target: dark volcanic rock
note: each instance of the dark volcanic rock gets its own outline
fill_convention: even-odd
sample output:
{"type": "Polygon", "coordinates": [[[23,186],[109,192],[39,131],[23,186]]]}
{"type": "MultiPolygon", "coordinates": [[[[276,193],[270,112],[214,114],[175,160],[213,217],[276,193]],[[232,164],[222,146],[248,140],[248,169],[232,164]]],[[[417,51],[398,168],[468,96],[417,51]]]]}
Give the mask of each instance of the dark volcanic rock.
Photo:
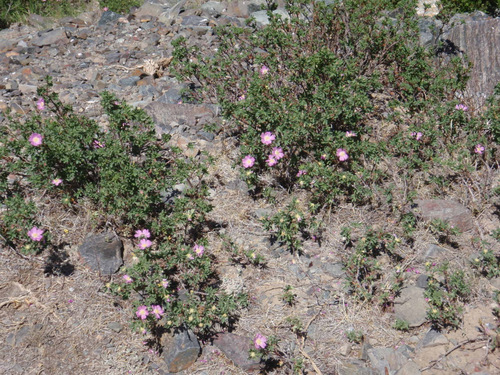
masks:
{"type": "Polygon", "coordinates": [[[189,330],[184,330],[172,336],[169,334],[164,334],[162,337],[161,342],[163,349],[163,357],[169,372],[176,373],[189,368],[196,360],[200,354],[201,348],[197,339],[193,332],[189,330]]]}
{"type": "Polygon", "coordinates": [[[88,236],[82,245],[78,249],[80,255],[84,258],[91,269],[108,275],[117,272],[119,268],[123,265],[123,247],[122,242],[115,234],[109,233],[100,233],[102,234],[88,236]]]}
{"type": "Polygon", "coordinates": [[[251,347],[252,339],[250,338],[230,333],[223,333],[218,335],[214,343],[229,359],[233,361],[235,365],[246,371],[254,371],[260,369],[261,366],[259,358],[251,359],[248,358],[248,354],[251,347]]]}

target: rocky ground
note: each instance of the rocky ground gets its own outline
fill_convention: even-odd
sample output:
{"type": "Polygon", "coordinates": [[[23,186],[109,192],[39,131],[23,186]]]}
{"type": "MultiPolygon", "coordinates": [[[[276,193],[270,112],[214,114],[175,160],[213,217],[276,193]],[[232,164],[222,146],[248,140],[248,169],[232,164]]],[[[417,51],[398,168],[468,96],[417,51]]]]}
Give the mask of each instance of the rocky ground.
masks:
{"type": "MultiPolygon", "coordinates": [[[[224,24],[243,24],[246,17],[259,9],[258,2],[221,3],[210,2],[202,4],[183,1],[177,4],[164,2],[149,3],[125,16],[97,9],[72,18],[54,21],[32,16],[29,25],[14,25],[0,32],[0,110],[25,115],[34,110],[37,89],[47,74],[53,77],[55,91],[78,112],[95,119],[104,126],[106,122],[99,105],[99,92],[109,90],[133,105],[146,109],[154,118],[158,133],[174,134],[172,142],[194,156],[203,149],[218,157],[209,177],[213,210],[210,217],[223,229],[210,234],[211,250],[218,260],[218,270],[227,291],[247,290],[251,299],[250,307],[242,312],[235,331],[221,335],[216,341],[201,342],[201,355],[196,351],[195,362],[181,374],[241,374],[255,372],[258,366],[247,358],[247,350],[255,334],[275,335],[281,339],[280,348],[285,359],[303,358],[305,372],[311,374],[437,374],[500,374],[498,350],[490,350],[498,322],[493,314],[493,292],[500,289],[500,279],[471,278],[472,295],[465,309],[463,325],[459,330],[437,332],[425,320],[427,306],[423,294],[426,284],[424,263],[430,260],[440,262],[446,260],[465,268],[474,252],[469,241],[499,227],[498,209],[494,202],[475,216],[460,203],[460,196],[444,200],[438,205],[423,194],[417,206],[423,220],[439,217],[450,221],[463,230],[456,247],[441,245],[430,232],[422,230],[413,246],[403,255],[402,269],[406,272],[405,286],[392,311],[383,311],[375,304],[354,302],[345,291],[341,259],[345,248],[339,229],[348,221],[371,223],[388,230],[393,223],[381,212],[348,206],[338,207],[335,213],[323,217],[325,230],[323,242],[305,241],[303,256],[292,255],[277,244],[272,244],[259,219],[287,202],[287,196],[279,197],[275,205],[252,199],[238,173],[232,166],[237,155],[234,141],[205,131],[202,126],[216,119],[217,107],[210,105],[183,104],[180,92],[184,85],[168,74],[173,39],[181,34],[207,51],[216,48],[213,26],[224,24]],[[230,238],[243,250],[255,250],[266,258],[266,267],[246,266],[232,262],[223,244],[223,237],[230,238]],[[406,333],[392,328],[396,317],[406,320],[413,327],[406,333]],[[286,285],[292,285],[296,303],[290,306],[282,298],[286,285]],[[289,318],[298,318],[302,323],[302,334],[295,333],[289,318]],[[352,343],[347,338],[350,331],[362,331],[363,337],[352,343]],[[195,142],[195,149],[187,149],[187,142],[195,142]]],[[[104,285],[116,276],[100,276],[88,268],[77,249],[89,232],[90,218],[73,218],[70,213],[61,212],[54,219],[67,229],[59,234],[69,244],[61,254],[43,254],[28,260],[8,248],[0,248],[0,359],[0,373],[11,374],[151,374],[172,372],[160,355],[147,346],[148,336],[129,329],[130,304],[105,293],[104,285]]],[[[273,374],[291,373],[291,368],[278,364],[267,372],[273,374]]],[[[125,262],[131,246],[125,242],[125,262]]],[[[257,13],[261,23],[266,23],[263,14],[257,13]]]]}

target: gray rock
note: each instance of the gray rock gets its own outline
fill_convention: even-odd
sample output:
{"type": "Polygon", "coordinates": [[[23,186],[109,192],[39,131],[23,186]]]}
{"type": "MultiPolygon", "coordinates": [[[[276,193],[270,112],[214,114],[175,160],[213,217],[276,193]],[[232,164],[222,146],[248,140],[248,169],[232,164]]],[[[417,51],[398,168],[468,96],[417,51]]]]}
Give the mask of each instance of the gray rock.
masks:
{"type": "Polygon", "coordinates": [[[346,357],[350,354],[352,349],[352,345],[351,344],[347,342],[347,343],[342,344],[339,349],[339,352],[342,356],[346,357]]]}
{"type": "Polygon", "coordinates": [[[28,24],[36,28],[41,29],[47,29],[51,27],[53,23],[53,21],[46,17],[36,14],[31,14],[28,18],[27,20],[28,24]]]}
{"type": "Polygon", "coordinates": [[[107,328],[115,332],[120,333],[123,328],[123,326],[118,322],[110,322],[107,326],[107,328]]]}
{"type": "Polygon", "coordinates": [[[140,19],[145,16],[149,16],[160,17],[160,15],[164,12],[168,10],[169,6],[169,4],[164,4],[148,0],[148,1],[143,2],[145,3],[140,7],[133,13],[136,18],[140,19]]]}
{"type": "Polygon", "coordinates": [[[385,374],[387,369],[390,373],[398,370],[407,362],[407,358],[402,354],[391,348],[373,348],[368,351],[368,356],[370,360],[372,367],[378,370],[380,374],[385,374]]]}
{"type": "Polygon", "coordinates": [[[425,47],[428,47],[436,45],[441,30],[444,24],[441,21],[434,18],[418,18],[418,24],[420,35],[420,44],[425,47]]]}
{"type": "Polygon", "coordinates": [[[8,35],[3,36],[5,35],[0,30],[0,53],[2,53],[13,50],[17,46],[15,45],[19,42],[18,38],[17,40],[8,39],[8,35]]]}
{"type": "MultiPolygon", "coordinates": [[[[368,342],[364,342],[362,345],[361,350],[361,354],[360,352],[359,358],[364,361],[368,361],[369,357],[368,353],[369,351],[369,350],[373,349],[373,346],[368,342]]],[[[350,330],[354,329],[351,326],[350,330]]]]}
{"type": "Polygon", "coordinates": [[[408,361],[397,371],[395,375],[419,375],[422,373],[421,372],[418,366],[415,362],[409,361],[408,361]]]}
{"type": "MultiPolygon", "coordinates": [[[[255,210],[254,217],[257,217],[255,218],[259,219],[265,218],[272,215],[273,213],[274,212],[270,209],[264,208],[259,208],[255,210]]],[[[237,179],[238,180],[231,181],[238,185],[242,183],[244,184],[244,188],[245,187],[247,186],[245,182],[241,180],[237,179]]],[[[229,185],[231,182],[228,185],[229,188],[229,185]]]]}
{"type": "Polygon", "coordinates": [[[116,23],[120,17],[122,17],[123,16],[119,14],[111,11],[104,11],[102,15],[98,22],[97,27],[101,27],[116,23]]]}
{"type": "Polygon", "coordinates": [[[434,200],[415,200],[414,203],[416,204],[422,218],[427,221],[438,219],[449,222],[449,224],[463,232],[473,229],[474,219],[470,211],[462,205],[456,202],[449,200],[436,199],[434,200]]]}
{"type": "Polygon", "coordinates": [[[433,329],[430,329],[419,344],[417,348],[424,348],[437,346],[441,345],[445,345],[449,343],[448,339],[441,333],[440,332],[433,329]]]}
{"type": "Polygon", "coordinates": [[[397,348],[397,351],[409,359],[413,354],[415,351],[413,348],[407,345],[402,345],[397,348]]]}
{"type": "Polygon", "coordinates": [[[92,270],[108,275],[115,273],[123,264],[123,247],[122,242],[114,233],[102,233],[95,235],[89,235],[85,240],[78,250],[80,254],[85,260],[92,270]]]}
{"type": "Polygon", "coordinates": [[[167,10],[162,13],[158,16],[158,20],[168,26],[170,26],[174,20],[179,14],[180,12],[184,7],[187,0],[181,0],[167,10]]]}
{"type": "Polygon", "coordinates": [[[141,79],[141,78],[137,76],[133,76],[131,77],[123,78],[118,81],[118,84],[123,87],[126,86],[135,86],[141,79]]]}
{"type": "Polygon", "coordinates": [[[207,26],[208,24],[208,18],[198,16],[191,15],[184,17],[182,20],[181,25],[188,26],[207,26]]]}
{"type": "Polygon", "coordinates": [[[255,371],[260,369],[261,365],[259,358],[249,359],[248,357],[248,353],[251,348],[252,339],[250,338],[230,333],[223,333],[218,335],[213,344],[218,347],[236,366],[246,371],[255,371]]]}
{"type": "Polygon", "coordinates": [[[244,24],[239,18],[222,15],[221,17],[217,19],[217,24],[221,26],[226,25],[230,25],[240,27],[244,24]]]}
{"type": "Polygon", "coordinates": [[[164,334],[161,339],[161,342],[163,350],[163,358],[168,368],[168,371],[172,373],[176,373],[184,370],[190,367],[196,360],[201,352],[201,348],[197,339],[193,332],[186,329],[184,329],[174,335],[168,334],[164,334]]]}
{"type": "Polygon", "coordinates": [[[435,258],[433,259],[439,258],[444,255],[447,251],[447,250],[434,244],[430,244],[425,254],[424,255],[424,260],[431,258],[435,258]]]}
{"type": "MultiPolygon", "coordinates": [[[[270,23],[269,17],[267,15],[267,11],[265,10],[261,10],[252,13],[251,16],[255,18],[257,25],[261,27],[269,25],[270,23]]],[[[286,11],[282,9],[276,9],[271,13],[280,15],[283,19],[288,19],[291,17],[290,16],[287,11],[286,11]]]]}
{"type": "Polygon", "coordinates": [[[215,138],[215,134],[210,132],[207,132],[203,130],[201,130],[196,133],[198,137],[202,139],[210,142],[214,140],[215,138]]]}
{"type": "Polygon", "coordinates": [[[416,281],[416,285],[420,288],[424,289],[427,287],[428,283],[428,276],[426,275],[420,275],[417,279],[416,281]]]}
{"type": "Polygon", "coordinates": [[[202,129],[204,125],[215,122],[215,116],[214,112],[204,105],[186,104],[171,104],[154,101],[146,106],[144,110],[154,119],[156,131],[159,136],[163,134],[173,134],[173,128],[183,125],[198,131],[202,129]]]}
{"type": "Polygon", "coordinates": [[[394,310],[396,318],[409,322],[410,327],[417,327],[423,324],[426,320],[428,304],[425,300],[424,295],[424,290],[416,286],[410,286],[402,289],[401,295],[396,298],[394,302],[394,310]]]}
{"type": "Polygon", "coordinates": [[[153,97],[157,95],[157,91],[155,87],[152,85],[143,85],[139,87],[139,94],[143,97],[153,97]]]}
{"type": "Polygon", "coordinates": [[[344,267],[342,263],[334,263],[326,262],[321,265],[322,270],[329,275],[336,278],[341,278],[345,276],[345,272],[344,267]]]}
{"type": "Polygon", "coordinates": [[[212,33],[212,27],[208,26],[184,26],[191,28],[191,33],[196,36],[199,37],[201,37],[208,34],[209,35],[213,34],[212,33]]]}
{"type": "Polygon", "coordinates": [[[208,1],[201,6],[202,11],[206,14],[212,17],[219,17],[223,12],[225,8],[225,5],[220,2],[214,1],[208,1]]]}
{"type": "Polygon", "coordinates": [[[65,44],[69,42],[65,30],[62,28],[58,28],[53,30],[43,33],[37,38],[35,38],[32,42],[33,45],[41,47],[46,46],[57,44],[65,44]]]}
{"type": "Polygon", "coordinates": [[[261,6],[266,4],[266,0],[247,0],[239,1],[233,0],[227,4],[227,9],[225,15],[232,17],[245,18],[249,18],[250,14],[261,10],[261,6]]]}
{"type": "Polygon", "coordinates": [[[167,91],[161,96],[157,99],[158,102],[170,104],[178,104],[183,99],[181,93],[182,88],[172,88],[167,91]]]}
{"type": "Polygon", "coordinates": [[[365,364],[361,361],[357,360],[351,360],[351,361],[344,363],[338,367],[338,375],[373,375],[377,374],[378,375],[373,369],[369,368],[367,368],[365,364]]]}
{"type": "MultiPolygon", "coordinates": [[[[468,81],[465,96],[471,95],[477,107],[484,105],[486,98],[492,94],[495,86],[500,80],[500,44],[500,18],[491,18],[480,12],[475,13],[464,17],[465,23],[460,23],[453,27],[448,31],[444,33],[441,39],[448,42],[448,45],[453,47],[454,52],[465,53],[473,65],[468,81]]],[[[456,21],[455,17],[452,21],[456,21]]]]}
{"type": "Polygon", "coordinates": [[[264,10],[260,10],[262,11],[256,11],[251,14],[251,15],[255,20],[256,24],[262,27],[270,24],[270,21],[266,11],[264,10]]]}
{"type": "Polygon", "coordinates": [[[8,81],[5,85],[5,89],[10,91],[15,90],[17,90],[19,87],[19,85],[17,81],[13,80],[12,81],[8,81]]]}

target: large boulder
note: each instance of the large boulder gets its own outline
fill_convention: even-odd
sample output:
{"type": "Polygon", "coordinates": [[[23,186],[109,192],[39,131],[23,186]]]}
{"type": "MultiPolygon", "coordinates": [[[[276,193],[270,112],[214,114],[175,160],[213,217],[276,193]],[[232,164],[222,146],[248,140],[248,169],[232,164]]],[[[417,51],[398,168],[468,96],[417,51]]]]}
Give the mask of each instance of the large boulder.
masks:
{"type": "Polygon", "coordinates": [[[500,82],[500,18],[492,18],[480,12],[476,12],[469,15],[456,15],[450,22],[451,27],[444,31],[441,39],[446,42],[452,53],[465,54],[473,64],[473,66],[467,86],[465,96],[472,97],[473,103],[478,109],[485,104],[485,101],[493,92],[495,85],[500,82]]]}

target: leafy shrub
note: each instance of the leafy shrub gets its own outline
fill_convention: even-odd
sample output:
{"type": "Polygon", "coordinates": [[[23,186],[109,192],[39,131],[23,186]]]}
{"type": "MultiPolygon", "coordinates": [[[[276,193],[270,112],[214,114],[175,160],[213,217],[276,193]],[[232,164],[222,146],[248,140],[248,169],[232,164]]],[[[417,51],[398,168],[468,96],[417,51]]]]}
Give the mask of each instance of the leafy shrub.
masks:
{"type": "MultiPolygon", "coordinates": [[[[221,44],[215,54],[205,55],[181,37],[175,41],[174,64],[178,77],[183,80],[191,80],[203,89],[192,93],[194,100],[210,100],[220,104],[223,114],[228,120],[222,130],[240,135],[240,165],[242,175],[256,194],[269,188],[305,189],[311,193],[311,202],[318,207],[335,205],[345,200],[360,204],[372,203],[378,199],[374,193],[392,177],[402,178],[412,192],[416,175],[438,169],[434,180],[444,181],[450,173],[467,173],[482,160],[488,165],[494,164],[496,150],[486,120],[473,118],[466,106],[456,100],[467,80],[468,66],[458,59],[435,59],[435,52],[419,46],[414,1],[395,2],[379,0],[362,2],[347,0],[326,5],[322,2],[298,1],[286,2],[290,20],[269,12],[270,25],[260,28],[250,20],[248,27],[221,27],[216,30],[221,44]],[[397,4],[398,12],[389,12],[397,4]]],[[[402,204],[406,204],[411,198],[405,194],[402,204]]]]}
{"type": "Polygon", "coordinates": [[[292,252],[301,250],[302,243],[301,238],[307,236],[306,230],[309,228],[316,228],[316,223],[312,220],[308,219],[303,211],[298,206],[298,201],[295,198],[287,207],[271,217],[263,218],[262,221],[265,229],[269,231],[273,230],[273,238],[279,242],[285,244],[290,251],[292,252]]]}
{"type": "Polygon", "coordinates": [[[8,27],[11,23],[22,22],[31,14],[37,14],[42,16],[59,17],[70,15],[76,15],[78,11],[83,10],[88,4],[90,0],[73,0],[69,1],[51,0],[44,1],[40,0],[35,1],[31,0],[0,0],[0,28],[8,27]]]}
{"type": "Polygon", "coordinates": [[[293,290],[293,287],[290,285],[288,285],[284,287],[282,297],[283,301],[287,303],[289,306],[293,306],[296,302],[297,296],[292,290],[293,290]]]}
{"type": "Polygon", "coordinates": [[[102,93],[102,105],[110,121],[105,130],[94,121],[73,113],[71,107],[63,105],[51,88],[51,80],[47,77],[47,85],[39,89],[38,112],[29,118],[22,120],[13,120],[0,132],[0,143],[2,147],[0,167],[1,185],[5,188],[0,194],[0,203],[7,207],[1,214],[0,233],[12,247],[35,251],[50,245],[50,233],[44,229],[43,219],[48,213],[37,213],[32,198],[43,199],[46,205],[64,205],[79,214],[84,214],[84,209],[91,210],[95,219],[95,229],[110,227],[123,236],[131,237],[135,230],[135,260],[120,280],[107,286],[111,291],[125,298],[133,298],[136,307],[135,322],[136,327],[146,327],[154,333],[187,326],[200,333],[206,333],[222,325],[229,325],[234,319],[238,309],[247,304],[245,294],[229,295],[217,287],[218,280],[202,229],[211,206],[206,202],[207,187],[203,179],[207,165],[190,158],[183,157],[178,150],[166,146],[167,137],[159,140],[155,134],[153,122],[142,109],[132,108],[109,93],[102,93]],[[184,186],[183,191],[176,191],[173,186],[184,186]]]}
{"type": "Polygon", "coordinates": [[[471,261],[472,267],[476,269],[482,275],[489,279],[500,276],[500,255],[495,253],[494,251],[489,248],[489,244],[482,242],[482,249],[476,257],[471,261]]]}
{"type": "MultiPolygon", "coordinates": [[[[30,14],[37,14],[42,16],[60,18],[66,16],[74,16],[88,8],[92,0],[4,0],[0,0],[0,29],[8,27],[11,24],[17,22],[24,22],[30,14]]],[[[99,5],[103,8],[107,8],[112,11],[123,14],[127,14],[132,7],[140,7],[144,2],[144,0],[99,0],[99,5]]]]}
{"type": "Polygon", "coordinates": [[[351,226],[344,227],[341,232],[347,248],[354,247],[354,250],[346,254],[343,258],[344,269],[346,273],[346,281],[348,289],[356,299],[370,301],[377,297],[380,304],[385,307],[391,305],[396,293],[401,289],[403,280],[401,270],[397,269],[395,273],[389,278],[383,271],[380,263],[377,258],[385,253],[397,260],[397,256],[393,251],[399,242],[397,238],[390,234],[382,231],[376,231],[370,227],[365,227],[363,232],[355,239],[352,237],[351,230],[361,225],[352,222],[351,226]]]}
{"type": "Polygon", "coordinates": [[[471,291],[466,279],[464,271],[458,271],[450,272],[448,262],[439,266],[427,264],[427,271],[430,272],[428,280],[428,284],[424,295],[428,299],[429,307],[427,314],[428,319],[437,327],[451,327],[458,328],[461,322],[462,314],[463,310],[462,303],[468,300],[471,291]]]}
{"type": "Polygon", "coordinates": [[[446,15],[451,15],[457,13],[471,13],[477,10],[482,11],[491,15],[496,15],[500,10],[500,0],[441,0],[442,11],[440,11],[446,15]]]}
{"type": "Polygon", "coordinates": [[[349,342],[360,344],[363,342],[364,336],[363,332],[359,330],[354,330],[353,328],[352,330],[348,330],[346,333],[347,338],[349,342]]]}
{"type": "Polygon", "coordinates": [[[99,0],[99,3],[102,8],[107,8],[111,11],[121,14],[128,14],[132,7],[140,7],[144,2],[144,0],[99,0]]]}
{"type": "Polygon", "coordinates": [[[397,318],[394,324],[394,329],[402,331],[409,331],[410,327],[408,322],[404,320],[397,318]]]}

